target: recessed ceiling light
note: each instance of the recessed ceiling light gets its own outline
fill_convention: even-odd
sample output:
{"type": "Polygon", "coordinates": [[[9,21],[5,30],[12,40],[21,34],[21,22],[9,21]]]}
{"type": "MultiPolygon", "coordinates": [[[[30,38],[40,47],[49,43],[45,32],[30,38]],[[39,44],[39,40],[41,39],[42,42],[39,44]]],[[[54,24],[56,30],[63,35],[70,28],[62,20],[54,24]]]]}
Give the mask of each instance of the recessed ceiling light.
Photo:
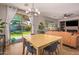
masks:
{"type": "Polygon", "coordinates": [[[24,6],[28,6],[28,3],[25,3],[24,6]]]}

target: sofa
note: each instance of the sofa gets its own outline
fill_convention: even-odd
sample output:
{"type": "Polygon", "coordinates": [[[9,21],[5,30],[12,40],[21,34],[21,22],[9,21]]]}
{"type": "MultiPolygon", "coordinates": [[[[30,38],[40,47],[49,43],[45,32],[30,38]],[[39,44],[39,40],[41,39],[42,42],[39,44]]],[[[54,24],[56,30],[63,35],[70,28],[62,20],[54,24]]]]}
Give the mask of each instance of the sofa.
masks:
{"type": "Polygon", "coordinates": [[[77,33],[73,34],[69,32],[57,31],[47,31],[46,34],[51,35],[61,36],[63,41],[63,44],[76,48],[78,48],[79,44],[79,33],[77,34],[75,34],[77,33]]]}

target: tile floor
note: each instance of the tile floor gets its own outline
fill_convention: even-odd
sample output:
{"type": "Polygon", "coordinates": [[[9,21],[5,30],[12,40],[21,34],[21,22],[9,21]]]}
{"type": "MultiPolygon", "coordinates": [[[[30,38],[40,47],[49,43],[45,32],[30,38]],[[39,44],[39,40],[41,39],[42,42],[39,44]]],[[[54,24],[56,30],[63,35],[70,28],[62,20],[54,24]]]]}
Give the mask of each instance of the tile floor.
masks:
{"type": "MultiPolygon", "coordinates": [[[[20,43],[16,43],[11,45],[6,48],[5,56],[6,55],[22,55],[23,47],[23,43],[21,41],[20,43]]],[[[79,55],[79,49],[75,49],[65,46],[63,46],[63,51],[61,55],[79,55]]]]}

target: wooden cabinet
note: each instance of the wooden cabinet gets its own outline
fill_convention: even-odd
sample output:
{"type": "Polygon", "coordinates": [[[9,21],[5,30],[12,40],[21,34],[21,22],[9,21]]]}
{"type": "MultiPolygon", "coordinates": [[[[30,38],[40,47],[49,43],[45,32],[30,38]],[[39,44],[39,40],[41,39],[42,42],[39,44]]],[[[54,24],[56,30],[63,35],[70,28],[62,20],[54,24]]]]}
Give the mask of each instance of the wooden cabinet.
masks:
{"type": "Polygon", "coordinates": [[[61,21],[60,24],[60,29],[61,31],[65,31],[65,21],[61,21]]]}
{"type": "Polygon", "coordinates": [[[61,32],[62,31],[73,32],[79,32],[79,19],[75,19],[73,20],[63,20],[59,21],[60,27],[61,32]]]}

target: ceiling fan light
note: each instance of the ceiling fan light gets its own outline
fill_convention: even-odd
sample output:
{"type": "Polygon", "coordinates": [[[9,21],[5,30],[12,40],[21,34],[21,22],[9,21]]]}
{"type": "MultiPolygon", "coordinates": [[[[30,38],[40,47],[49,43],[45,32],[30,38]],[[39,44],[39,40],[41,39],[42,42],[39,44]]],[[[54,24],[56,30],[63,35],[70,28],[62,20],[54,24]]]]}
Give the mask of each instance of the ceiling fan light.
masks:
{"type": "Polygon", "coordinates": [[[27,14],[30,12],[27,10],[26,13],[27,14]]]}
{"type": "Polygon", "coordinates": [[[33,15],[38,16],[36,15],[40,14],[40,11],[37,9],[33,7],[34,8],[28,8],[30,9],[26,10],[26,14],[33,16],[33,15]]]}
{"type": "Polygon", "coordinates": [[[38,13],[39,14],[40,14],[39,10],[38,13]]]}
{"type": "Polygon", "coordinates": [[[36,12],[34,15],[37,16],[36,12]]]}
{"type": "Polygon", "coordinates": [[[32,11],[30,8],[27,10],[31,12],[32,11]]]}
{"type": "Polygon", "coordinates": [[[38,12],[38,9],[35,9],[36,12],[38,12]]]}
{"type": "Polygon", "coordinates": [[[63,17],[66,18],[68,17],[63,17]]]}

